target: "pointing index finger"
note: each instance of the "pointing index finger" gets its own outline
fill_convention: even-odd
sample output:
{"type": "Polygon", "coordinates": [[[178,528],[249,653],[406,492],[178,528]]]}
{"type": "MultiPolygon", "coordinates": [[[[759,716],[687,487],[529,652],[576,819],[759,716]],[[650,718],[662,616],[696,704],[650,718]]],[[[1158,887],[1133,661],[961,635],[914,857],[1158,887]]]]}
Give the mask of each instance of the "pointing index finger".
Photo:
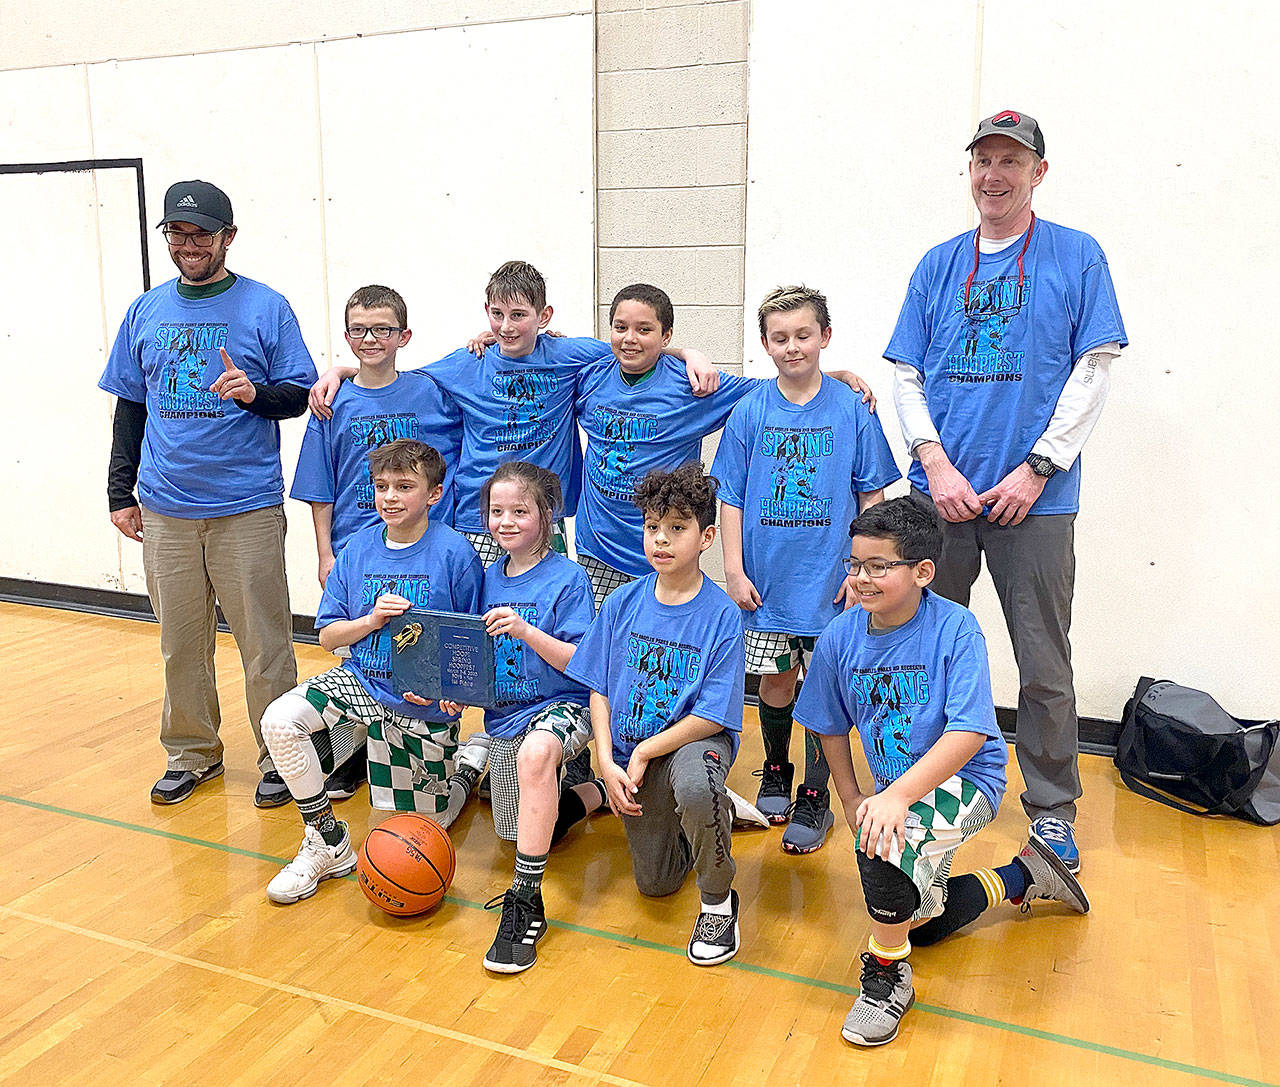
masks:
{"type": "Polygon", "coordinates": [[[229,372],[237,368],[225,349],[220,347],[219,352],[225,369],[229,372]]]}

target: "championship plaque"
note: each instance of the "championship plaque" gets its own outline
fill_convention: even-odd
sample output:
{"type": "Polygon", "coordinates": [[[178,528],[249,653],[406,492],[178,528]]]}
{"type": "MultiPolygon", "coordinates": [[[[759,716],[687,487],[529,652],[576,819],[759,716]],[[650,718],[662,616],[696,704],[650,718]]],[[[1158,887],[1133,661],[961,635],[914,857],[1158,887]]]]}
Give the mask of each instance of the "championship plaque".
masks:
{"type": "Polygon", "coordinates": [[[425,699],[451,701],[470,706],[491,706],[495,701],[495,673],[493,643],[480,616],[428,610],[411,609],[386,624],[390,635],[393,687],[399,695],[409,691],[425,699]]]}

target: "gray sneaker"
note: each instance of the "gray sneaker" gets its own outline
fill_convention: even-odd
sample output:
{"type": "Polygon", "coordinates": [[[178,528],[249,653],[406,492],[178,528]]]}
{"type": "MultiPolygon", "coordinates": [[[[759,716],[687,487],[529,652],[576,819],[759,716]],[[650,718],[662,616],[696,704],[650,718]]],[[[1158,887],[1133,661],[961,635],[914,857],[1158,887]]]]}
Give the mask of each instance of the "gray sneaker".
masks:
{"type": "Polygon", "coordinates": [[[913,973],[910,963],[904,960],[884,965],[868,952],[861,954],[862,966],[859,994],[844,1022],[841,1033],[846,1040],[861,1046],[879,1046],[896,1039],[901,1019],[914,1003],[913,973]]]}
{"type": "Polygon", "coordinates": [[[788,821],[791,802],[794,767],[791,763],[766,763],[761,770],[753,772],[761,778],[755,807],[774,825],[780,825],[788,821]]]}
{"type": "Polygon", "coordinates": [[[829,790],[801,786],[797,792],[796,799],[789,809],[790,822],[782,837],[782,849],[789,854],[800,855],[811,853],[821,848],[834,825],[834,816],[830,808],[829,790]]]}
{"type": "Polygon", "coordinates": [[[1079,882],[1051,846],[1036,837],[1031,837],[1017,858],[1030,874],[1030,883],[1025,893],[1022,908],[1024,912],[1029,912],[1031,900],[1042,899],[1057,901],[1082,914],[1089,912],[1090,904],[1087,896],[1079,882]]]}

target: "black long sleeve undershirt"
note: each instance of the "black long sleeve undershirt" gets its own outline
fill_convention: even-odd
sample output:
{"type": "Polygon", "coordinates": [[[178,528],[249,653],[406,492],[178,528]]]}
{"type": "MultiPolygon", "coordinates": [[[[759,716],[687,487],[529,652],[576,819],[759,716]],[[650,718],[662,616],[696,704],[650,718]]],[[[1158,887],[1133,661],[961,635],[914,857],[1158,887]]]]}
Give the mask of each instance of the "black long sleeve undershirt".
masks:
{"type": "Polygon", "coordinates": [[[306,411],[308,402],[309,388],[290,383],[283,383],[275,385],[267,385],[254,382],[256,396],[252,403],[246,404],[237,400],[233,401],[239,408],[266,419],[279,420],[297,417],[306,411]]]}
{"type": "MultiPolygon", "coordinates": [[[[134,491],[140,464],[141,450],[147,417],[146,404],[118,397],[113,424],[113,438],[108,474],[108,508],[112,512],[138,505],[134,491]]],[[[309,390],[305,387],[289,383],[267,385],[254,382],[256,393],[253,403],[247,405],[237,400],[233,401],[239,408],[266,419],[279,420],[299,416],[306,410],[309,390]]]]}

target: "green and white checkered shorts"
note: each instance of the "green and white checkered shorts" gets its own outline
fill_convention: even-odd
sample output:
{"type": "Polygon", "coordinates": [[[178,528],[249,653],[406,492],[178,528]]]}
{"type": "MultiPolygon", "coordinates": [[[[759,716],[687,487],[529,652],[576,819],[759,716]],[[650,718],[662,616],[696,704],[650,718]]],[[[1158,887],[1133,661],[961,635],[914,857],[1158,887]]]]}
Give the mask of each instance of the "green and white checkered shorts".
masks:
{"type": "Polygon", "coordinates": [[[783,674],[798,666],[807,667],[817,639],[812,636],[797,636],[780,633],[744,630],[746,650],[746,672],[758,675],[783,674]]]}
{"type": "MultiPolygon", "coordinates": [[[[888,859],[910,877],[920,893],[921,901],[913,919],[919,921],[938,916],[944,910],[947,894],[947,883],[955,850],[990,823],[995,816],[990,803],[976,785],[954,775],[908,809],[906,820],[907,844],[905,850],[899,849],[895,839],[888,859]]],[[[862,830],[857,835],[857,848],[862,848],[862,830]]]]}
{"type": "MultiPolygon", "coordinates": [[[[460,533],[471,543],[486,568],[502,557],[502,549],[488,532],[461,531],[460,533]]],[[[567,556],[568,548],[566,529],[563,517],[553,522],[551,540],[552,549],[567,556]]]]}
{"type": "Polygon", "coordinates": [[[342,763],[354,747],[356,732],[367,729],[368,775],[372,806],[381,810],[410,811],[432,816],[445,810],[449,796],[444,764],[457,747],[458,722],[426,722],[394,712],[379,704],[348,669],[337,667],[306,681],[295,689],[319,712],[327,727],[332,757],[326,760],[323,741],[316,743],[326,773],[342,763]]]}
{"type": "Polygon", "coordinates": [[[561,777],[565,763],[580,753],[593,737],[588,707],[568,702],[556,702],[547,706],[536,715],[521,735],[507,738],[491,738],[489,749],[490,798],[496,834],[504,840],[514,842],[517,836],[519,801],[517,758],[519,750],[526,738],[534,731],[547,731],[556,736],[562,744],[561,777]]]}

